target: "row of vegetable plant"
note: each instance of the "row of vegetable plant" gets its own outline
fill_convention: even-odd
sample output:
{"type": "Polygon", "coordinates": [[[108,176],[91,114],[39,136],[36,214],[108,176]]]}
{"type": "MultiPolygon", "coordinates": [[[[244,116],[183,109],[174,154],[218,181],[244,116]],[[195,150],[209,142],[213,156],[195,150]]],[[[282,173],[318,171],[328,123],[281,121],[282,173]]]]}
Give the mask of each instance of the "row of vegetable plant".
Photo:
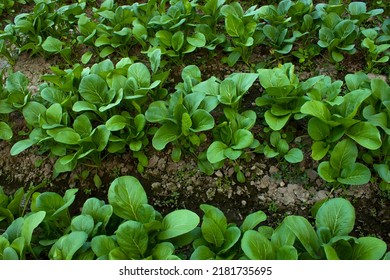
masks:
{"type": "Polygon", "coordinates": [[[375,237],[355,237],[351,235],[355,221],[355,210],[350,202],[340,197],[319,202],[313,210],[315,226],[302,216],[289,215],[275,228],[265,225],[267,215],[261,211],[254,212],[245,217],[241,225],[229,223],[223,212],[214,206],[206,204],[200,205],[202,217],[190,210],[180,209],[163,215],[149,204],[143,187],[135,177],[123,176],[114,180],[108,191],[108,203],[93,197],[86,200],[81,209],[81,214],[72,216],[69,210],[76,198],[77,189],[68,189],[63,196],[53,192],[37,192],[45,183],[31,188],[26,194],[22,187],[12,196],[7,196],[0,187],[0,223],[2,230],[0,237],[0,260],[39,259],[68,260],[120,260],[133,259],[156,260],[180,260],[184,259],[199,260],[230,260],[234,259],[267,260],[328,259],[377,260],[390,258],[386,243],[375,237]]]}
{"type": "Polygon", "coordinates": [[[59,54],[68,65],[73,65],[78,53],[82,52],[82,62],[87,63],[93,58],[98,60],[107,58],[132,56],[136,47],[140,52],[136,56],[141,59],[140,53],[150,56],[154,51],[159,50],[163,56],[164,63],[179,63],[189,54],[201,49],[214,53],[221,50],[226,54],[222,60],[232,67],[240,60],[249,65],[264,64],[253,56],[254,50],[262,49],[268,53],[267,60],[271,62],[291,55],[303,62],[327,52],[331,62],[337,63],[343,60],[346,55],[354,55],[358,50],[365,53],[368,72],[376,66],[387,62],[390,37],[390,20],[383,16],[383,8],[368,10],[366,2],[351,2],[347,5],[340,0],[331,1],[314,5],[311,0],[284,0],[275,5],[252,6],[246,9],[241,3],[217,0],[198,1],[156,0],[124,5],[117,3],[113,0],[106,0],[99,6],[91,1],[81,1],[71,4],[65,4],[47,0],[34,0],[34,9],[30,12],[17,15],[12,22],[6,25],[0,35],[0,53],[8,58],[10,62],[16,61],[12,50],[13,46],[20,52],[28,51],[32,54],[59,54]]]}
{"type": "Polygon", "coordinates": [[[134,158],[138,159],[138,171],[142,172],[148,164],[146,150],[152,147],[159,151],[172,147],[172,159],[179,162],[183,153],[194,155],[198,160],[199,169],[210,175],[227,161],[234,163],[238,181],[242,183],[245,179],[238,160],[247,158],[252,153],[261,153],[270,158],[283,158],[291,163],[301,162],[305,155],[294,141],[299,136],[288,128],[295,121],[305,121],[307,129],[302,128],[300,133],[311,138],[311,158],[320,162],[318,173],[325,181],[351,185],[365,184],[371,180],[371,170],[375,169],[383,181],[382,186],[385,190],[390,182],[388,160],[389,109],[387,105],[390,88],[388,84],[379,78],[371,79],[364,73],[348,74],[345,79],[346,89],[342,80],[332,81],[327,75],[316,76],[301,82],[294,72],[294,66],[288,63],[272,69],[259,69],[257,73],[233,73],[222,81],[213,76],[203,82],[198,66],[192,65],[183,68],[182,76],[183,82],[177,84],[173,93],[165,87],[157,72],[151,74],[146,65],[124,58],[114,65],[109,59],[87,68],[77,65],[72,69],[65,70],[55,69],[55,74],[44,76],[48,83],[42,84],[39,94],[32,96],[28,88],[28,79],[18,71],[7,78],[1,94],[0,112],[4,119],[1,123],[0,138],[9,141],[12,137],[12,129],[6,119],[12,111],[20,111],[30,129],[29,138],[16,141],[11,150],[11,155],[17,155],[35,144],[58,159],[53,170],[56,174],[73,170],[79,161],[91,162],[97,167],[108,153],[120,153],[130,150],[134,158]],[[255,103],[261,110],[257,112],[244,109],[241,103],[243,96],[253,89],[255,81],[259,81],[264,92],[259,93],[255,103]],[[253,133],[253,127],[262,129],[262,133],[253,133]]]}

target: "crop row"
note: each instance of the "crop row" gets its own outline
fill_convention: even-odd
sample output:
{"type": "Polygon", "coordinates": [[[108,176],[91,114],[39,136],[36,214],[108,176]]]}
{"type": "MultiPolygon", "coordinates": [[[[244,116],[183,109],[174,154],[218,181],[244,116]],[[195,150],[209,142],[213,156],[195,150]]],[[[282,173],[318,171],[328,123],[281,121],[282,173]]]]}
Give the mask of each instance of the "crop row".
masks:
{"type": "MultiPolygon", "coordinates": [[[[5,229],[0,236],[0,260],[39,259],[69,260],[73,259],[84,260],[124,260],[128,259],[169,260],[189,259],[194,260],[229,260],[236,259],[265,260],[276,259],[280,260],[321,259],[336,260],[340,259],[367,260],[389,259],[386,243],[376,237],[354,237],[349,235],[354,228],[355,218],[355,211],[351,203],[342,198],[334,198],[317,204],[313,211],[315,219],[315,228],[304,217],[291,215],[286,217],[275,229],[263,224],[267,217],[263,211],[253,212],[246,217],[240,226],[228,222],[223,212],[214,206],[206,204],[199,205],[203,214],[202,219],[195,213],[189,210],[181,209],[171,212],[164,216],[149,204],[144,189],[135,177],[125,176],[116,179],[112,182],[108,192],[108,203],[93,197],[86,200],[79,215],[71,216],[69,209],[76,198],[77,189],[68,189],[63,197],[53,192],[38,193],[39,185],[30,189],[26,194],[21,187],[11,198],[4,194],[0,187],[0,228],[5,229]]],[[[259,275],[264,272],[258,271],[259,275]]]]}
{"type": "Polygon", "coordinates": [[[31,12],[16,15],[13,21],[6,25],[0,35],[0,53],[8,58],[11,63],[16,59],[14,51],[45,55],[58,53],[69,66],[80,59],[79,52],[83,53],[81,59],[83,63],[87,63],[93,58],[97,63],[99,59],[133,56],[142,59],[133,49],[150,57],[157,49],[163,54],[163,63],[179,63],[190,53],[203,49],[213,54],[222,49],[225,55],[222,60],[230,66],[234,65],[240,60],[250,65],[262,62],[253,60],[252,53],[260,47],[266,49],[268,62],[279,60],[292,55],[302,63],[322,54],[326,51],[331,62],[341,62],[345,56],[354,54],[359,50],[365,57],[368,71],[379,65],[387,62],[390,37],[390,20],[383,16],[383,8],[368,10],[365,2],[352,2],[347,5],[339,0],[314,5],[311,0],[284,0],[275,5],[252,6],[246,9],[240,3],[220,0],[196,1],[155,0],[144,3],[119,4],[112,0],[106,0],[99,6],[93,1],[82,1],[68,5],[49,0],[34,0],[35,5],[31,12]]]}

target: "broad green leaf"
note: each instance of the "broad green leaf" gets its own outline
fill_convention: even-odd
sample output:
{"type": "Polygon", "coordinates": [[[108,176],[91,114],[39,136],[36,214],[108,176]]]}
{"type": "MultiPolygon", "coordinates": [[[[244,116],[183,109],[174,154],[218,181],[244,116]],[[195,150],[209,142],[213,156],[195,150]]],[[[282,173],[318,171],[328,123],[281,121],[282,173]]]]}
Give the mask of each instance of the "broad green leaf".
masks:
{"type": "Polygon", "coordinates": [[[18,94],[18,93],[22,94],[26,94],[26,91],[29,84],[29,80],[28,79],[22,72],[18,71],[19,72],[11,73],[6,80],[5,86],[7,90],[10,94],[18,94]]]}
{"type": "Polygon", "coordinates": [[[126,221],[119,226],[116,232],[116,238],[119,245],[130,259],[142,259],[147,249],[149,240],[148,234],[143,224],[139,222],[135,221],[126,221]]]}
{"type": "Polygon", "coordinates": [[[82,231],[88,234],[89,236],[93,232],[94,226],[94,220],[92,216],[83,214],[77,216],[72,219],[70,228],[72,232],[77,231],[82,231]]]}
{"type": "Polygon", "coordinates": [[[117,246],[113,238],[105,235],[98,235],[100,236],[95,236],[91,241],[91,248],[97,257],[107,256],[107,259],[109,254],[113,249],[117,247],[117,246]]]}
{"type": "Polygon", "coordinates": [[[160,122],[165,120],[169,118],[170,114],[165,101],[155,101],[150,104],[145,114],[147,121],[155,123],[156,122],[160,122]]]}
{"type": "Polygon", "coordinates": [[[72,109],[75,112],[92,111],[97,111],[97,107],[93,104],[89,102],[85,101],[78,101],[74,103],[72,109]]]}
{"type": "Polygon", "coordinates": [[[311,138],[316,141],[320,141],[324,140],[328,138],[330,134],[330,129],[328,125],[320,120],[320,119],[315,118],[311,118],[308,123],[308,132],[311,138]]]}
{"type": "Polygon", "coordinates": [[[316,233],[313,228],[308,221],[304,217],[300,216],[287,216],[283,221],[290,230],[294,233],[297,238],[302,244],[311,257],[315,259],[320,259],[320,244],[316,233]]]}
{"type": "Polygon", "coordinates": [[[33,213],[26,217],[24,221],[24,223],[21,230],[21,236],[23,236],[25,240],[26,245],[29,246],[31,241],[32,236],[34,229],[38,227],[38,225],[42,222],[46,215],[46,212],[42,211],[38,211],[40,212],[33,213]]]}
{"type": "Polygon", "coordinates": [[[184,209],[176,210],[172,212],[165,216],[162,222],[162,228],[158,236],[159,240],[164,240],[176,237],[182,235],[191,231],[198,225],[200,220],[197,214],[191,211],[184,209]]]}
{"type": "Polygon", "coordinates": [[[224,234],[216,222],[212,219],[207,217],[203,217],[203,220],[201,225],[201,229],[203,237],[206,241],[212,244],[217,248],[222,246],[225,240],[224,235],[224,234]]]}
{"type": "Polygon", "coordinates": [[[284,157],[288,162],[293,163],[297,163],[302,161],[304,157],[303,154],[302,150],[301,150],[297,148],[293,148],[288,151],[288,152],[284,157]]]}
{"type": "Polygon", "coordinates": [[[353,230],[355,222],[355,212],[354,208],[351,203],[347,200],[343,198],[335,198],[325,202],[319,209],[316,216],[316,228],[325,227],[330,228],[331,235],[332,237],[336,236],[340,236],[347,235],[353,230]]]}
{"type": "Polygon", "coordinates": [[[44,42],[42,44],[42,48],[46,51],[52,53],[59,53],[61,52],[63,43],[59,40],[58,39],[51,36],[48,36],[44,42]]]}
{"type": "Polygon", "coordinates": [[[208,248],[208,247],[204,245],[200,245],[202,246],[197,247],[191,255],[190,259],[193,260],[211,260],[215,259],[215,253],[208,248]]]}
{"type": "Polygon", "coordinates": [[[374,164],[374,168],[376,172],[377,171],[382,180],[387,181],[385,182],[390,183],[390,173],[389,166],[386,164],[374,164]]]}
{"type": "Polygon", "coordinates": [[[104,150],[108,143],[109,138],[111,133],[110,132],[106,127],[105,125],[99,125],[92,131],[91,135],[91,139],[93,143],[94,143],[96,147],[95,146],[96,151],[100,152],[104,150]]]}
{"type": "Polygon", "coordinates": [[[331,118],[331,114],[325,103],[315,100],[310,100],[303,104],[301,108],[301,113],[313,116],[325,122],[330,120],[331,118]]]}
{"type": "Polygon", "coordinates": [[[382,258],[386,252],[387,246],[385,242],[377,238],[373,237],[362,237],[357,240],[357,244],[353,245],[352,258],[354,260],[378,260],[382,258]]]}
{"type": "Polygon", "coordinates": [[[28,124],[33,126],[35,127],[39,126],[39,120],[41,116],[43,116],[46,111],[46,107],[40,103],[35,101],[29,101],[26,106],[24,106],[22,111],[23,113],[24,118],[28,124]]]}
{"type": "Polygon", "coordinates": [[[331,154],[330,161],[330,163],[331,167],[338,171],[340,171],[344,168],[348,167],[354,164],[356,160],[358,154],[358,150],[355,144],[352,140],[348,139],[345,139],[338,143],[337,143],[333,150],[331,154]]]}
{"type": "Polygon", "coordinates": [[[228,147],[227,145],[219,141],[214,141],[209,147],[207,151],[207,158],[210,163],[216,163],[221,161],[225,159],[226,158],[224,154],[224,152],[228,147]]]}
{"type": "Polygon", "coordinates": [[[112,205],[108,204],[106,205],[104,201],[96,198],[88,198],[83,205],[81,213],[85,215],[89,215],[93,217],[95,224],[101,222],[103,227],[105,227],[109,221],[111,217],[113,212],[113,208],[112,205]]]}
{"type": "Polygon", "coordinates": [[[223,233],[224,233],[227,227],[228,227],[227,220],[223,212],[218,208],[214,206],[206,204],[202,204],[201,203],[200,208],[204,213],[204,216],[212,219],[218,226],[223,233]]]}
{"type": "Polygon", "coordinates": [[[314,142],[311,147],[312,152],[311,155],[314,160],[320,160],[325,157],[330,147],[326,142],[318,141],[319,142],[314,142]]]}
{"type": "Polygon", "coordinates": [[[142,63],[135,63],[129,67],[128,70],[127,74],[128,78],[133,77],[137,82],[139,88],[148,88],[150,85],[151,78],[150,73],[147,67],[142,63]]]}
{"type": "Polygon", "coordinates": [[[186,39],[189,44],[195,47],[200,48],[204,47],[206,43],[206,37],[201,33],[196,33],[191,37],[187,37],[186,39]]]}
{"type": "Polygon", "coordinates": [[[10,140],[12,138],[13,134],[12,130],[8,124],[4,122],[0,122],[0,139],[5,140],[10,140]]]}
{"type": "Polygon", "coordinates": [[[318,173],[322,179],[323,179],[328,182],[335,182],[338,174],[337,175],[338,171],[333,169],[328,161],[323,161],[325,162],[321,162],[318,167],[318,173]]]}
{"type": "Polygon", "coordinates": [[[354,140],[359,144],[364,147],[371,150],[375,150],[380,148],[382,144],[381,140],[381,136],[379,130],[372,124],[368,122],[359,122],[348,129],[346,132],[347,135],[354,140]]]}
{"type": "Polygon", "coordinates": [[[197,109],[193,114],[191,118],[192,120],[192,127],[189,129],[193,132],[199,132],[209,130],[213,128],[215,123],[214,124],[214,119],[211,114],[206,111],[207,110],[197,109]]]}
{"type": "Polygon", "coordinates": [[[241,232],[239,228],[237,226],[228,227],[224,235],[225,237],[225,241],[221,249],[218,253],[219,254],[224,254],[236,244],[239,240],[241,236],[241,232]]]}
{"type": "Polygon", "coordinates": [[[2,257],[3,260],[19,260],[19,257],[16,251],[12,247],[8,247],[4,249],[2,253],[3,256],[2,257]]]}
{"type": "Polygon", "coordinates": [[[233,37],[243,37],[245,30],[244,24],[242,20],[238,17],[231,14],[229,15],[227,15],[225,19],[225,24],[226,30],[228,34],[229,35],[233,37]]]}
{"type": "Polygon", "coordinates": [[[79,134],[81,138],[84,138],[90,135],[92,131],[92,125],[90,120],[87,115],[83,115],[80,115],[74,120],[73,125],[74,131],[79,134]]]}
{"type": "Polygon", "coordinates": [[[247,230],[243,235],[241,242],[241,248],[247,257],[252,260],[268,260],[275,259],[275,255],[270,241],[260,233],[256,231],[252,230],[247,230]]]}
{"type": "Polygon", "coordinates": [[[246,232],[246,231],[254,229],[257,226],[262,222],[266,220],[267,216],[266,215],[263,211],[258,211],[253,213],[252,213],[245,217],[245,218],[240,228],[242,232],[246,232]]]}
{"type": "Polygon", "coordinates": [[[3,237],[7,238],[9,242],[12,242],[17,238],[21,236],[21,234],[24,222],[24,218],[22,217],[18,217],[20,218],[15,219],[8,227],[2,235],[3,237]]]}
{"type": "Polygon", "coordinates": [[[130,176],[123,176],[114,180],[111,184],[108,193],[108,200],[110,204],[113,208],[115,214],[120,217],[125,219],[132,220],[138,220],[138,210],[143,204],[147,204],[147,197],[145,192],[142,186],[138,180],[134,177],[130,176]]]}
{"type": "Polygon", "coordinates": [[[72,145],[77,145],[81,139],[80,135],[73,130],[68,128],[67,130],[60,131],[54,135],[54,140],[60,143],[72,145]]]}
{"type": "Polygon", "coordinates": [[[369,182],[371,178],[371,173],[368,167],[360,163],[355,163],[348,166],[347,166],[342,170],[339,178],[337,178],[337,181],[343,184],[352,185],[361,185],[365,184],[369,182]]]}
{"type": "Polygon", "coordinates": [[[358,89],[348,93],[344,96],[344,100],[342,104],[336,107],[342,116],[346,118],[353,118],[356,114],[360,106],[366,98],[367,98],[371,95],[371,91],[367,89],[358,89]]]}
{"type": "Polygon", "coordinates": [[[120,115],[114,115],[108,120],[107,121],[105,125],[108,130],[111,131],[116,131],[121,130],[127,126],[129,124],[127,119],[124,116],[120,115]]]}
{"type": "Polygon", "coordinates": [[[184,33],[181,31],[177,31],[172,35],[171,42],[172,47],[177,53],[183,46],[185,38],[184,37],[184,33]]]}
{"type": "Polygon", "coordinates": [[[161,242],[163,243],[159,243],[153,248],[152,252],[153,260],[167,260],[174,254],[175,248],[173,244],[169,242],[161,242]]]}
{"type": "Polygon", "coordinates": [[[155,134],[152,140],[152,144],[155,149],[158,150],[163,150],[166,146],[169,143],[174,141],[180,137],[181,133],[181,128],[179,128],[176,124],[169,122],[160,127],[155,134]]]}
{"type": "Polygon", "coordinates": [[[297,249],[293,246],[289,245],[285,245],[281,247],[276,251],[276,259],[279,260],[298,260],[298,254],[297,249]]]}
{"type": "Polygon", "coordinates": [[[161,49],[157,48],[152,51],[147,53],[151,65],[151,69],[153,73],[156,73],[159,67],[160,67],[161,59],[161,49]]]}
{"type": "Polygon", "coordinates": [[[84,98],[84,100],[93,104],[107,104],[113,99],[108,96],[108,87],[105,80],[97,74],[90,74],[90,75],[83,77],[80,83],[79,88],[80,95],[84,98]]]}
{"type": "Polygon", "coordinates": [[[230,147],[237,150],[248,148],[253,142],[254,140],[254,138],[252,134],[249,130],[243,129],[239,129],[233,133],[233,139],[232,143],[235,144],[230,147]]]}
{"type": "Polygon", "coordinates": [[[49,253],[49,258],[56,260],[71,260],[76,252],[83,246],[89,236],[85,232],[77,231],[63,236],[59,239],[56,242],[52,247],[49,253]]]}
{"type": "Polygon", "coordinates": [[[273,115],[270,111],[268,109],[264,115],[266,121],[270,128],[275,131],[281,130],[287,123],[291,115],[291,114],[286,115],[284,116],[280,116],[278,117],[273,115]]]}

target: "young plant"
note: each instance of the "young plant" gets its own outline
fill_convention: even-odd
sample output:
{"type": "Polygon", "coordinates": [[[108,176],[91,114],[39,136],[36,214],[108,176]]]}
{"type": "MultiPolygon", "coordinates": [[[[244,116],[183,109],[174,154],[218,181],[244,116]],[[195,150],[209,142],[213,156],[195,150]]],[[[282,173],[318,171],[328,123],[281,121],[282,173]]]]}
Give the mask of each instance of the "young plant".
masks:
{"type": "Polygon", "coordinates": [[[315,230],[308,220],[301,216],[287,216],[279,226],[274,230],[271,229],[266,231],[261,227],[257,230],[249,230],[244,233],[241,242],[241,248],[247,258],[253,260],[270,260],[274,259],[293,260],[303,260],[307,259],[316,260],[322,259],[329,260],[379,260],[384,258],[387,247],[385,242],[375,237],[363,237],[357,238],[349,235],[354,228],[355,218],[355,211],[351,203],[342,198],[334,198],[323,203],[315,214],[315,230]]]}
{"type": "Polygon", "coordinates": [[[338,63],[344,59],[344,55],[341,53],[353,54],[356,52],[355,43],[359,33],[359,29],[354,20],[346,19],[342,19],[338,14],[334,13],[329,13],[323,18],[323,22],[319,31],[319,41],[316,43],[322,48],[326,48],[330,57],[331,61],[338,63]]]}
{"type": "Polygon", "coordinates": [[[230,52],[229,57],[222,59],[230,66],[235,65],[240,58],[247,64],[250,64],[249,60],[254,46],[258,45],[264,39],[261,33],[257,28],[257,23],[259,10],[256,10],[256,6],[252,6],[245,13],[239,2],[234,2],[228,5],[224,5],[221,10],[222,15],[225,17],[225,28],[227,33],[231,38],[231,44],[229,44],[225,47],[225,51],[230,52]]]}
{"type": "Polygon", "coordinates": [[[187,87],[192,85],[191,69],[198,68],[193,66],[187,66],[182,75],[184,82],[175,93],[171,94],[169,101],[156,101],[150,104],[145,114],[146,120],[152,123],[159,123],[163,125],[157,129],[153,137],[152,142],[153,147],[157,150],[163,150],[167,144],[173,142],[174,148],[172,155],[173,160],[177,161],[181,158],[182,148],[188,149],[193,153],[195,148],[199,147],[201,143],[205,141],[205,135],[198,133],[212,129],[214,126],[214,119],[210,113],[213,108],[207,108],[203,102],[206,96],[206,92],[194,92],[186,94],[182,91],[187,89],[187,87]]]}
{"type": "Polygon", "coordinates": [[[387,55],[387,51],[390,47],[390,43],[384,44],[380,44],[378,41],[378,32],[374,29],[364,29],[366,30],[362,30],[362,34],[366,37],[361,43],[361,46],[367,50],[367,56],[366,60],[367,64],[367,71],[372,71],[375,65],[381,63],[385,63],[389,61],[389,56],[387,55]]]}
{"type": "Polygon", "coordinates": [[[287,137],[285,133],[282,134],[278,131],[273,131],[270,135],[269,143],[262,149],[264,154],[268,158],[278,157],[277,158],[283,157],[287,161],[291,163],[297,163],[303,161],[303,151],[298,148],[290,148],[289,143],[286,138],[287,137]]]}

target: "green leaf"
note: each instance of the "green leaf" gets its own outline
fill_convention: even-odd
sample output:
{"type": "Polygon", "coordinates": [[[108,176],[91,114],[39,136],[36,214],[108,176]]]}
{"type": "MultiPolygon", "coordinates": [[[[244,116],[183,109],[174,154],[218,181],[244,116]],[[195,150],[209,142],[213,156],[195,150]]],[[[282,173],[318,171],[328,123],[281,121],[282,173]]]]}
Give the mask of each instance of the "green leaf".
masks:
{"type": "Polygon", "coordinates": [[[50,259],[59,260],[71,260],[76,252],[83,246],[86,241],[88,237],[88,236],[85,232],[77,231],[63,236],[58,240],[56,242],[52,247],[49,253],[49,257],[50,259]]]}
{"type": "Polygon", "coordinates": [[[253,135],[249,130],[243,129],[239,129],[234,132],[232,143],[235,144],[230,147],[233,149],[234,149],[238,150],[247,148],[253,143],[254,139],[253,135]]]}
{"type": "Polygon", "coordinates": [[[311,257],[315,259],[320,259],[320,244],[316,233],[313,228],[308,221],[304,217],[300,216],[287,216],[283,221],[286,225],[294,234],[302,244],[311,257]]]}
{"type": "Polygon", "coordinates": [[[94,220],[92,216],[83,214],[77,216],[72,219],[70,229],[71,227],[71,231],[75,232],[76,231],[82,231],[88,234],[89,235],[93,232],[94,226],[94,220]]]}
{"type": "Polygon", "coordinates": [[[13,134],[12,130],[8,124],[4,122],[0,122],[0,139],[9,141],[12,138],[13,134]]]}
{"type": "Polygon", "coordinates": [[[241,232],[239,228],[237,226],[228,227],[224,235],[225,237],[225,241],[221,249],[218,253],[219,254],[224,254],[236,244],[239,240],[241,236],[241,232]]]}
{"type": "Polygon", "coordinates": [[[279,260],[298,260],[298,254],[297,250],[294,246],[288,245],[287,245],[280,247],[276,252],[276,259],[279,260]]]}
{"type": "Polygon", "coordinates": [[[155,123],[156,122],[161,122],[169,118],[170,114],[165,101],[155,101],[150,104],[145,114],[145,119],[146,117],[147,121],[155,123]]]}
{"type": "Polygon", "coordinates": [[[386,252],[387,246],[385,242],[377,238],[373,237],[362,237],[357,240],[357,243],[353,246],[352,257],[353,260],[378,260],[382,258],[386,252]]]}
{"type": "Polygon", "coordinates": [[[128,121],[124,116],[120,115],[114,115],[108,120],[107,121],[105,125],[108,130],[111,131],[118,131],[123,129],[128,125],[129,125],[128,121]]]}
{"type": "Polygon", "coordinates": [[[207,150],[207,158],[210,163],[217,163],[225,159],[226,158],[224,154],[224,152],[228,147],[227,145],[219,141],[214,141],[209,147],[207,150]]]}
{"type": "Polygon", "coordinates": [[[29,216],[25,218],[24,223],[21,230],[21,236],[23,236],[25,240],[25,244],[29,246],[31,241],[32,236],[34,229],[38,227],[41,222],[42,222],[46,215],[46,211],[38,211],[40,212],[33,213],[29,215],[29,216]]]}
{"type": "Polygon", "coordinates": [[[358,150],[355,144],[352,140],[348,139],[345,139],[338,143],[337,143],[333,150],[331,154],[330,161],[330,163],[331,167],[338,171],[340,171],[344,168],[348,167],[354,164],[356,160],[358,154],[358,150]]]}
{"type": "Polygon", "coordinates": [[[183,47],[184,41],[184,33],[182,31],[178,31],[173,34],[171,41],[172,48],[177,52],[183,47]]]}
{"type": "Polygon", "coordinates": [[[147,197],[145,192],[142,186],[138,180],[134,177],[130,176],[123,176],[114,180],[111,184],[108,193],[108,198],[109,202],[112,206],[115,214],[120,217],[125,219],[132,220],[138,220],[138,210],[143,204],[147,204],[147,197]]]}
{"type": "Polygon", "coordinates": [[[80,83],[79,88],[80,95],[84,98],[84,100],[93,104],[107,104],[113,99],[108,96],[108,87],[105,80],[97,74],[90,74],[90,75],[83,77],[80,83]]]}
{"type": "Polygon", "coordinates": [[[335,198],[325,202],[319,209],[316,215],[316,228],[325,227],[329,228],[331,233],[331,237],[347,235],[353,230],[355,222],[355,212],[354,208],[351,203],[347,200],[343,198],[335,198]]]}
{"type": "Polygon", "coordinates": [[[372,124],[368,122],[359,122],[348,129],[346,132],[347,135],[354,140],[359,144],[364,147],[371,150],[375,150],[380,148],[382,144],[381,140],[381,136],[379,130],[372,124]]]}
{"type": "Polygon", "coordinates": [[[360,106],[363,102],[366,99],[371,95],[371,91],[367,89],[358,89],[348,93],[344,96],[344,100],[342,104],[338,106],[336,106],[337,109],[343,117],[348,118],[353,118],[356,114],[360,106]]]}
{"type": "Polygon", "coordinates": [[[39,125],[39,120],[41,116],[43,116],[46,111],[46,107],[40,103],[35,101],[29,101],[26,106],[24,106],[22,111],[25,119],[28,124],[38,128],[39,125]]]}
{"type": "Polygon", "coordinates": [[[253,230],[249,230],[245,232],[241,241],[241,248],[247,257],[252,260],[270,260],[275,258],[275,254],[270,241],[260,233],[253,230]]]}
{"type": "Polygon", "coordinates": [[[219,247],[221,247],[225,240],[224,235],[224,234],[216,222],[212,219],[207,217],[203,217],[203,219],[201,227],[202,234],[204,239],[218,248],[219,247]]]}
{"type": "Polygon", "coordinates": [[[98,235],[100,236],[95,236],[91,241],[91,248],[92,250],[98,258],[105,256],[108,258],[109,253],[115,248],[118,247],[113,239],[114,238],[104,235],[98,235]]]}
{"type": "Polygon", "coordinates": [[[202,246],[197,247],[191,255],[190,260],[211,260],[215,259],[215,253],[206,246],[204,245],[200,245],[202,246]]]}
{"type": "Polygon", "coordinates": [[[233,37],[241,37],[244,35],[245,29],[243,21],[239,18],[231,14],[229,15],[227,15],[225,19],[225,24],[226,30],[228,34],[229,35],[233,37]]]}
{"type": "Polygon", "coordinates": [[[206,111],[207,110],[197,109],[193,114],[191,118],[192,120],[192,127],[189,129],[193,132],[199,132],[209,130],[213,128],[215,124],[214,118],[213,118],[211,114],[206,111]]]}
{"type": "Polygon", "coordinates": [[[176,237],[182,235],[191,231],[198,225],[200,220],[197,214],[191,211],[184,209],[176,210],[172,212],[165,216],[162,222],[162,228],[157,239],[164,240],[176,237]]]}
{"type": "Polygon", "coordinates": [[[77,145],[81,139],[80,135],[77,133],[72,129],[68,128],[69,129],[59,131],[59,132],[54,135],[54,140],[60,143],[62,143],[72,145],[77,145]]]}
{"type": "Polygon", "coordinates": [[[154,136],[152,140],[152,144],[155,149],[158,150],[163,150],[167,144],[174,141],[180,137],[181,133],[181,128],[179,128],[176,124],[172,123],[166,123],[158,129],[154,136]]]}
{"type": "Polygon", "coordinates": [[[189,44],[195,47],[200,48],[204,47],[206,43],[206,37],[201,33],[196,33],[192,36],[194,37],[187,37],[186,39],[189,44]]]}
{"type": "Polygon", "coordinates": [[[139,222],[135,221],[126,221],[119,226],[116,232],[116,238],[119,245],[130,259],[142,259],[147,249],[149,240],[148,234],[143,224],[139,222]]]}
{"type": "Polygon", "coordinates": [[[150,85],[151,78],[150,73],[147,67],[142,63],[135,63],[129,67],[128,70],[127,74],[128,78],[132,77],[136,80],[139,88],[148,88],[150,85]]]}
{"type": "Polygon", "coordinates": [[[303,104],[301,108],[301,113],[313,116],[325,122],[330,120],[331,118],[331,114],[325,103],[315,100],[310,100],[303,104]]]}
{"type": "Polygon", "coordinates": [[[347,166],[342,170],[339,178],[337,178],[337,181],[343,184],[352,185],[361,185],[365,184],[369,182],[371,178],[371,173],[368,167],[360,163],[355,163],[348,166],[347,166]]]}
{"type": "Polygon", "coordinates": [[[292,114],[290,114],[283,116],[275,116],[269,111],[271,110],[267,110],[264,115],[266,121],[270,128],[275,131],[281,130],[286,124],[288,121],[291,115],[292,114]]]}
{"type": "Polygon", "coordinates": [[[293,148],[288,151],[288,152],[284,157],[288,162],[293,163],[297,163],[302,161],[304,157],[303,154],[302,150],[301,150],[297,148],[293,148]]]}
{"type": "Polygon", "coordinates": [[[169,242],[161,242],[163,243],[159,243],[153,248],[152,252],[153,260],[168,260],[173,254],[175,250],[175,248],[173,244],[169,242]]]}
{"type": "Polygon", "coordinates": [[[328,125],[320,120],[320,119],[315,118],[311,118],[308,123],[308,132],[311,138],[316,141],[321,141],[327,139],[330,135],[330,129],[328,125]]]}
{"type": "Polygon", "coordinates": [[[318,141],[319,142],[314,142],[311,147],[312,152],[311,155],[314,160],[320,160],[325,157],[330,147],[326,142],[318,141]]]}
{"type": "Polygon", "coordinates": [[[58,39],[51,36],[48,36],[44,42],[42,44],[42,48],[46,51],[52,53],[59,53],[61,52],[63,43],[59,40],[58,39]]]}
{"type": "Polygon", "coordinates": [[[265,213],[262,211],[259,211],[252,213],[247,216],[246,217],[243,222],[240,228],[242,232],[246,232],[246,231],[254,229],[259,224],[264,221],[265,221],[267,217],[265,213]]]}
{"type": "Polygon", "coordinates": [[[328,182],[335,182],[338,174],[337,173],[337,169],[336,171],[333,169],[328,161],[324,161],[326,162],[321,162],[318,167],[318,173],[322,179],[323,179],[328,182]]]}

